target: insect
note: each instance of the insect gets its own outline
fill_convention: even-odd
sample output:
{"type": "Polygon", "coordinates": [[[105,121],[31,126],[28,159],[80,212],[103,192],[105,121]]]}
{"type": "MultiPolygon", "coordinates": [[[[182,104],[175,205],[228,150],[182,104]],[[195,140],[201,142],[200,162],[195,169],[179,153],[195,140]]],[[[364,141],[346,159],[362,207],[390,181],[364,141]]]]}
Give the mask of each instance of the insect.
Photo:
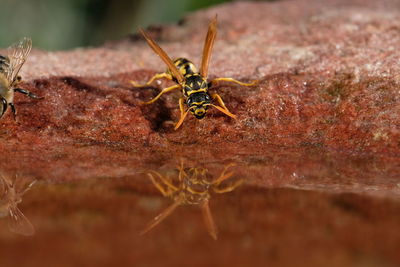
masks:
{"type": "Polygon", "coordinates": [[[33,226],[30,222],[18,208],[18,204],[22,201],[22,197],[34,184],[37,181],[35,180],[26,186],[26,187],[21,189],[17,188],[16,183],[15,184],[17,178],[13,181],[0,174],[0,185],[1,191],[0,198],[0,217],[8,217],[8,226],[10,231],[19,234],[27,236],[33,235],[35,231],[33,226]]]}
{"type": "Polygon", "coordinates": [[[233,164],[227,165],[219,177],[211,181],[207,168],[184,168],[182,162],[178,169],[179,170],[178,179],[174,179],[168,176],[164,176],[155,171],[152,171],[147,174],[154,185],[161,193],[165,197],[173,198],[174,202],[161,213],[152,220],[140,234],[144,234],[148,232],[162,221],[176,209],[179,205],[200,205],[206,226],[210,235],[215,239],[217,239],[217,227],[214,221],[209,207],[210,189],[216,193],[224,193],[232,191],[241,184],[243,180],[237,180],[230,185],[223,187],[220,184],[232,177],[233,172],[227,172],[228,168],[234,165],[233,164]]]}
{"type": "Polygon", "coordinates": [[[0,118],[4,115],[10,105],[15,120],[17,113],[13,102],[14,98],[14,93],[16,92],[24,94],[29,97],[37,99],[41,98],[36,95],[24,89],[18,87],[18,85],[21,81],[21,77],[18,74],[22,66],[25,62],[31,50],[32,46],[32,42],[30,38],[23,38],[21,41],[9,47],[8,50],[11,52],[6,56],[0,55],[0,118]]]}
{"type": "Polygon", "coordinates": [[[250,83],[244,83],[231,78],[218,78],[208,81],[208,69],[211,53],[217,33],[217,16],[210,22],[205,42],[203,49],[201,65],[200,71],[198,71],[192,62],[185,58],[178,58],[173,61],[159,45],[152,39],[147,34],[143,29],[138,29],[153,50],[164,62],[168,68],[166,72],[154,75],[147,83],[141,85],[133,81],[132,84],[137,87],[149,86],[155,79],[165,78],[173,81],[178,84],[164,89],[155,97],[151,100],[142,104],[150,104],[155,102],[165,93],[178,89],[182,90],[183,95],[179,100],[180,114],[180,118],[175,126],[175,130],[180,127],[189,111],[198,119],[202,119],[206,114],[207,110],[210,106],[215,108],[232,118],[236,119],[236,116],[229,111],[222,99],[220,95],[216,93],[210,94],[208,90],[211,86],[217,82],[222,81],[232,82],[244,86],[251,86],[255,85],[257,81],[250,83]],[[212,100],[216,100],[219,105],[212,104],[212,100]],[[186,112],[184,105],[188,106],[186,112]]]}

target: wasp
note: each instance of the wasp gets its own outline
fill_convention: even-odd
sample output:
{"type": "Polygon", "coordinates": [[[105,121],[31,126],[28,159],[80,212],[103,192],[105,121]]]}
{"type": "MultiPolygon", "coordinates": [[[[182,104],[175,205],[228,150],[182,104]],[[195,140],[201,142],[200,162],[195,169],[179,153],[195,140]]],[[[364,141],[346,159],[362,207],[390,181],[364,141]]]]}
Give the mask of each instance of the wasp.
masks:
{"type": "Polygon", "coordinates": [[[35,231],[34,227],[30,222],[24,215],[18,207],[18,204],[22,202],[22,196],[35,184],[36,180],[30,183],[24,188],[17,187],[16,182],[16,177],[13,182],[11,179],[0,174],[0,184],[2,189],[0,196],[0,217],[8,217],[8,226],[10,231],[19,234],[27,236],[33,235],[35,231]]]}
{"type": "Polygon", "coordinates": [[[174,202],[161,213],[152,220],[140,234],[144,234],[148,232],[162,221],[176,209],[179,205],[200,205],[208,232],[215,239],[217,239],[217,227],[215,223],[209,206],[210,190],[214,191],[216,193],[224,193],[233,191],[237,187],[242,184],[243,180],[241,179],[234,182],[227,186],[221,186],[222,183],[232,177],[233,172],[228,172],[228,170],[233,164],[227,165],[217,179],[211,179],[207,169],[203,168],[183,168],[183,161],[181,164],[178,168],[178,179],[168,176],[164,176],[155,171],[147,173],[148,176],[154,185],[161,193],[165,197],[173,198],[174,202]]]}
{"type": "Polygon", "coordinates": [[[164,62],[168,68],[166,72],[154,75],[147,83],[141,85],[133,81],[132,84],[136,87],[141,87],[148,86],[154,81],[158,79],[165,78],[173,81],[177,83],[176,85],[163,89],[158,95],[151,100],[142,104],[150,104],[155,102],[165,93],[178,89],[182,90],[183,95],[179,100],[180,114],[180,118],[175,126],[175,130],[179,128],[183,122],[189,111],[198,119],[202,119],[206,114],[207,110],[210,106],[215,108],[232,118],[236,120],[236,116],[229,111],[220,95],[216,93],[210,94],[208,90],[211,86],[217,82],[222,81],[232,82],[244,86],[251,86],[255,85],[257,81],[250,83],[244,83],[231,78],[218,78],[208,81],[208,68],[212,50],[217,32],[217,15],[211,22],[210,22],[203,49],[201,65],[200,71],[198,71],[192,62],[185,58],[178,58],[173,61],[167,54],[143,29],[139,29],[139,31],[153,50],[164,62]],[[213,99],[217,101],[219,105],[212,104],[213,99]],[[188,109],[185,112],[185,103],[188,109]]]}
{"type": "Polygon", "coordinates": [[[8,48],[10,54],[6,56],[0,55],[0,118],[4,115],[10,105],[15,120],[17,113],[13,102],[14,100],[14,93],[16,92],[21,93],[35,99],[41,98],[27,90],[18,87],[18,85],[22,79],[18,74],[21,68],[25,62],[32,48],[32,42],[30,38],[23,38],[22,40],[8,48]]]}

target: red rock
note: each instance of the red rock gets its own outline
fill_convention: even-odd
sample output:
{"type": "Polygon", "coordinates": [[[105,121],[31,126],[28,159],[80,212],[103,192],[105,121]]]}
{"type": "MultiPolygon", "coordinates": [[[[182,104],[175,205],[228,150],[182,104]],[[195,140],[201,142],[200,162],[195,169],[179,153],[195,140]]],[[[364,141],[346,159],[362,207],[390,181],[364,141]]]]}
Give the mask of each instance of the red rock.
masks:
{"type": "MultiPolygon", "coordinates": [[[[213,135],[206,141],[216,143],[220,138],[249,145],[265,146],[273,144],[295,147],[305,144],[317,145],[336,150],[399,154],[399,120],[400,108],[397,76],[399,72],[395,47],[400,41],[394,33],[397,26],[394,17],[398,14],[388,8],[391,2],[379,3],[368,3],[362,13],[357,8],[357,4],[344,1],[328,1],[323,4],[312,1],[301,1],[295,6],[289,3],[239,3],[199,12],[186,18],[182,26],[161,28],[153,35],[172,57],[186,56],[199,63],[204,35],[208,21],[215,13],[219,13],[218,36],[210,67],[211,76],[227,76],[245,80],[260,79],[259,87],[245,88],[224,83],[216,87],[231,110],[238,115],[238,121],[233,121],[213,111],[204,121],[197,121],[190,117],[176,133],[169,121],[177,121],[177,92],[163,97],[158,103],[145,107],[138,106],[139,102],[149,99],[158,90],[131,88],[129,80],[143,81],[156,71],[163,71],[164,66],[143,41],[125,41],[107,45],[102,48],[82,49],[63,52],[50,52],[34,51],[22,71],[26,81],[25,87],[45,97],[43,101],[28,101],[18,97],[26,106],[21,105],[20,126],[15,126],[10,117],[2,119],[2,128],[10,128],[10,133],[24,131],[28,138],[43,139],[47,142],[66,138],[76,143],[83,136],[96,142],[124,143],[125,149],[137,149],[148,136],[158,136],[150,146],[157,147],[173,136],[199,135],[198,131],[208,133],[218,131],[218,136],[213,135]],[[236,19],[241,11],[252,9],[255,13],[245,18],[236,19]],[[66,135],[64,131],[51,132],[52,123],[71,132],[66,135]],[[286,10],[285,16],[280,16],[280,10],[286,10]],[[142,72],[143,68],[153,72],[142,72]],[[160,131],[166,134],[159,137],[160,131]]],[[[2,135],[7,140],[11,137],[2,135]]]]}

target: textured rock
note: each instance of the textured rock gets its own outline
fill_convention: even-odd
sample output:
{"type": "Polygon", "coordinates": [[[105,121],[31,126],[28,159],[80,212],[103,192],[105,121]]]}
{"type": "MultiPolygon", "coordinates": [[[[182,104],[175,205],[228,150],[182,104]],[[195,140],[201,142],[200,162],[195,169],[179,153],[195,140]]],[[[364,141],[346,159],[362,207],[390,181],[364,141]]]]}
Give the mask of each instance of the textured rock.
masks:
{"type": "MultiPolygon", "coordinates": [[[[396,2],[367,3],[361,9],[356,1],[329,1],[322,3],[311,1],[302,1],[295,5],[288,2],[270,3],[235,3],[230,6],[222,6],[186,17],[181,26],[169,26],[152,31],[153,35],[172,57],[185,56],[199,62],[204,37],[208,21],[214,14],[219,13],[218,35],[210,67],[211,76],[225,76],[248,80],[256,78],[260,80],[259,86],[251,88],[222,84],[213,89],[218,90],[231,110],[238,115],[238,120],[232,121],[213,111],[203,122],[188,118],[181,129],[175,133],[170,122],[178,119],[177,93],[172,93],[153,105],[144,107],[137,106],[139,102],[151,98],[159,89],[139,89],[130,87],[129,80],[146,81],[155,71],[164,71],[164,66],[142,40],[137,38],[107,45],[101,48],[84,49],[62,52],[50,52],[34,51],[22,71],[26,81],[25,87],[45,97],[41,102],[16,99],[22,101],[21,108],[20,125],[15,125],[10,117],[3,119],[1,123],[2,129],[8,128],[10,132],[23,132],[42,143],[68,139],[75,142],[86,138],[98,142],[121,143],[127,150],[141,147],[144,141],[154,148],[172,138],[179,138],[180,142],[192,142],[186,138],[204,133],[218,133],[205,141],[202,137],[198,142],[214,143],[222,138],[228,141],[260,146],[273,144],[291,147],[305,145],[320,146],[342,150],[399,154],[399,119],[400,112],[398,82],[399,68],[397,62],[399,54],[395,48],[400,44],[397,21],[398,11],[387,7],[395,6],[396,2]],[[252,16],[237,19],[243,10],[254,10],[252,16]],[[55,130],[68,128],[67,132],[55,130]]],[[[3,133],[2,138],[9,140],[13,137],[3,133]]]]}

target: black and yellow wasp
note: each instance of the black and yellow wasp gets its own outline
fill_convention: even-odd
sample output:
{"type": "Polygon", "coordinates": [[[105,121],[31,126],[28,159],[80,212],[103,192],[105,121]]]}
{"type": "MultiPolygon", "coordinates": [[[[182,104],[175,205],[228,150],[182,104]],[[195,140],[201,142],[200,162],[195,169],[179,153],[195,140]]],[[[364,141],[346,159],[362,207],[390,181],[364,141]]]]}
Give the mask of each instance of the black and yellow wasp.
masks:
{"type": "Polygon", "coordinates": [[[242,179],[236,179],[233,177],[234,171],[227,171],[236,164],[232,164],[226,165],[220,176],[214,179],[208,169],[197,167],[184,167],[182,160],[181,163],[178,167],[178,175],[171,176],[169,175],[163,175],[159,172],[153,171],[148,172],[147,174],[151,181],[164,197],[172,198],[174,202],[151,221],[148,224],[141,234],[145,234],[148,232],[160,223],[174,211],[178,206],[185,205],[199,205],[202,211],[206,226],[211,236],[216,240],[218,231],[209,207],[209,203],[211,196],[211,192],[220,194],[230,192],[234,190],[245,181],[242,179]],[[225,182],[229,180],[232,182],[225,182]]]}
{"type": "Polygon", "coordinates": [[[32,98],[38,99],[42,98],[22,88],[18,88],[18,84],[21,82],[21,78],[18,74],[22,66],[25,62],[31,50],[32,46],[32,42],[30,38],[23,38],[21,41],[13,45],[8,48],[9,54],[5,56],[0,55],[0,118],[4,115],[9,105],[13,114],[16,119],[16,110],[14,104],[14,93],[16,92],[24,94],[32,98]]]}
{"type": "Polygon", "coordinates": [[[163,49],[157,45],[154,40],[150,37],[141,29],[138,29],[154,52],[164,61],[168,68],[166,72],[154,75],[147,83],[140,85],[135,82],[131,83],[136,87],[141,87],[150,85],[155,79],[165,78],[176,82],[177,85],[165,88],[153,99],[142,104],[151,104],[160,98],[162,94],[178,89],[182,89],[183,96],[179,100],[179,104],[181,115],[180,119],[175,126],[175,130],[180,127],[189,111],[198,119],[203,119],[209,106],[215,107],[220,111],[229,116],[236,119],[235,115],[231,113],[225,105],[221,97],[216,93],[210,94],[208,90],[211,85],[219,81],[224,81],[233,82],[245,86],[250,86],[255,85],[256,81],[249,83],[243,83],[232,78],[216,78],[210,81],[207,80],[208,76],[208,69],[212,48],[216,37],[217,29],[217,16],[210,22],[204,46],[200,70],[199,73],[192,62],[184,58],[177,58],[173,62],[163,49]],[[211,104],[212,100],[217,100],[219,105],[211,104]],[[184,107],[185,101],[188,108],[186,112],[184,107]]]}

